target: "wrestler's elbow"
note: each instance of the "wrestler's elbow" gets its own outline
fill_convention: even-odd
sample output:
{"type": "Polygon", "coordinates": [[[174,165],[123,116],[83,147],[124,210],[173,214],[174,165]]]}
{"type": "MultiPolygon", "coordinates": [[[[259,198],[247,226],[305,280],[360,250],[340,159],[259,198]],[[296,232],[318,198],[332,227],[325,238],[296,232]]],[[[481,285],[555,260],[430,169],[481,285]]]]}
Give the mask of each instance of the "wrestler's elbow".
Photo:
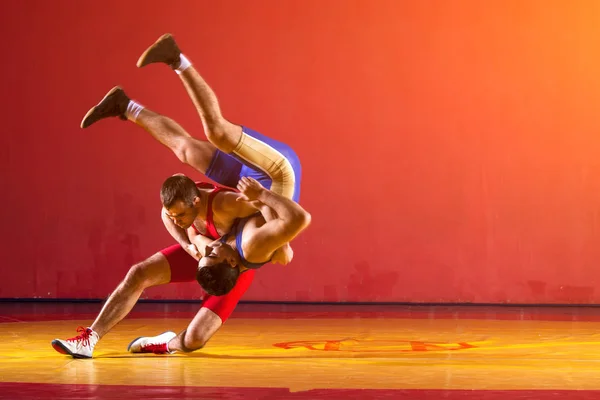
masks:
{"type": "Polygon", "coordinates": [[[303,212],[302,221],[304,225],[304,229],[308,227],[311,223],[311,219],[312,217],[310,213],[304,210],[303,212]]]}
{"type": "Polygon", "coordinates": [[[304,230],[310,225],[311,221],[311,214],[304,210],[302,210],[294,214],[290,222],[290,225],[294,231],[299,232],[304,230]]]}

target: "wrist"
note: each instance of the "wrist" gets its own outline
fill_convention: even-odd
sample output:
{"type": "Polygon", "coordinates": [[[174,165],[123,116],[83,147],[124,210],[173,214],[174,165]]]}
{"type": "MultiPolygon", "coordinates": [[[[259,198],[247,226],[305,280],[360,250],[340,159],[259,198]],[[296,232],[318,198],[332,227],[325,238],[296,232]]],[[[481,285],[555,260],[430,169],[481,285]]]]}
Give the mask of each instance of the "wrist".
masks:
{"type": "Polygon", "coordinates": [[[262,187],[256,199],[257,200],[263,203],[265,203],[265,200],[269,197],[270,191],[262,187]]]}

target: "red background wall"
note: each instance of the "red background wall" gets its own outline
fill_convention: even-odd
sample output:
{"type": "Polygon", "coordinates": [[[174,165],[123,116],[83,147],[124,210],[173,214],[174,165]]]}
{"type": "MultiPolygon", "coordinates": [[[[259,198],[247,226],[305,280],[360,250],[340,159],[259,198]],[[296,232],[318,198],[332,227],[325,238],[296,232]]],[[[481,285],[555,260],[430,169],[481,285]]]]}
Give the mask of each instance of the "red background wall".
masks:
{"type": "MultiPolygon", "coordinates": [[[[226,117],[293,145],[304,163],[302,204],[313,214],[312,227],[294,242],[296,260],[288,267],[268,266],[260,271],[245,300],[563,303],[597,303],[599,299],[600,257],[598,214],[600,201],[600,3],[593,1],[376,1],[330,0],[180,1],[169,4],[163,0],[90,2],[29,0],[21,2],[1,2],[2,59],[0,69],[2,90],[0,159],[2,174],[2,280],[0,297],[104,298],[132,265],[172,242],[160,222],[158,189],[166,175],[192,171],[135,125],[111,119],[84,131],[77,127],[86,111],[117,83],[142,104],[176,119],[194,135],[203,136],[201,124],[176,75],[161,65],[138,70],[134,64],[143,50],[164,32],[171,32],[219,96],[226,117]]],[[[146,298],[194,298],[198,293],[193,283],[148,290],[146,298]]]]}

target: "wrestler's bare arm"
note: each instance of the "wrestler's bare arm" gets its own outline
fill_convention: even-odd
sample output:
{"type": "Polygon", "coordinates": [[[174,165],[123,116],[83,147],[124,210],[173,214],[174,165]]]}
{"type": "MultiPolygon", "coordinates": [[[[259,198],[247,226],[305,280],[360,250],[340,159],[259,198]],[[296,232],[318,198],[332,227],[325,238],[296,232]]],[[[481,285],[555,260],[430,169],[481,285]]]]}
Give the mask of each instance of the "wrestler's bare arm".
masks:
{"type": "Polygon", "coordinates": [[[197,260],[199,260],[200,256],[197,249],[192,244],[188,235],[185,230],[176,225],[168,215],[164,207],[161,210],[161,218],[167,230],[171,235],[182,247],[189,254],[197,260]]]}
{"type": "MultiPolygon", "coordinates": [[[[290,199],[275,193],[262,187],[259,182],[251,178],[244,177],[239,181],[238,188],[248,202],[260,202],[273,209],[277,216],[277,218],[267,222],[253,230],[251,234],[244,239],[245,245],[249,253],[262,253],[263,256],[269,256],[276,250],[292,240],[301,232],[309,226],[311,221],[311,215],[297,203],[290,199]]],[[[251,258],[261,258],[257,255],[251,258]]]]}

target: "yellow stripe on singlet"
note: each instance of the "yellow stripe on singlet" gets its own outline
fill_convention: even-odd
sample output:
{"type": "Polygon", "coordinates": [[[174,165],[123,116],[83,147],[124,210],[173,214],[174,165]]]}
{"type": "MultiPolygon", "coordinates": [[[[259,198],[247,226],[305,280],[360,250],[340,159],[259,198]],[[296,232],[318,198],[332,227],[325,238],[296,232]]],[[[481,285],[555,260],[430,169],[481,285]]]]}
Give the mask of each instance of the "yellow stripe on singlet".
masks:
{"type": "Polygon", "coordinates": [[[240,140],[233,152],[234,154],[253,166],[263,171],[268,174],[272,181],[271,191],[288,198],[293,198],[295,187],[295,174],[291,164],[287,158],[281,153],[269,145],[243,132],[240,140]]]}

